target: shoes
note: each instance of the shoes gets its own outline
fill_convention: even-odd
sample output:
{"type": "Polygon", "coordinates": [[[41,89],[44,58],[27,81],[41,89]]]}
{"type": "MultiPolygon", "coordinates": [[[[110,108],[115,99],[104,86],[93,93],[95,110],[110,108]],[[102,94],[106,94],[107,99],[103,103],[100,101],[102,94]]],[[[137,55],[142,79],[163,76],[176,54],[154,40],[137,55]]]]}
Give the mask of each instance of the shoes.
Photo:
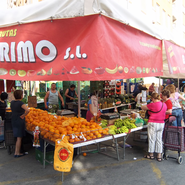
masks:
{"type": "Polygon", "coordinates": [[[157,161],[160,162],[162,161],[162,158],[157,158],[157,161]]]}
{"type": "Polygon", "coordinates": [[[150,154],[146,155],[143,157],[149,159],[154,160],[156,158],[152,155],[148,155],[150,154]]]}
{"type": "Polygon", "coordinates": [[[18,158],[24,156],[26,154],[21,154],[23,155],[14,155],[14,158],[18,158]]]}

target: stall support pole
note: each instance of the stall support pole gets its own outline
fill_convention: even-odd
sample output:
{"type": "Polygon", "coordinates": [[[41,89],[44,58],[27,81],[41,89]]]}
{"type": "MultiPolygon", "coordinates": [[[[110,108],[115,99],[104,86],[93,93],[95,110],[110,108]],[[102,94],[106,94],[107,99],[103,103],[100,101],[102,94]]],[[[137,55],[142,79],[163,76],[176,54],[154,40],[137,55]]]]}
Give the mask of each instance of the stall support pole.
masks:
{"type": "Polygon", "coordinates": [[[4,92],[7,92],[7,84],[5,78],[4,81],[4,92]]]}
{"type": "Polygon", "coordinates": [[[115,142],[116,150],[118,162],[120,160],[119,156],[118,145],[117,139],[116,137],[115,142]]]}
{"type": "Polygon", "coordinates": [[[179,88],[179,72],[178,75],[178,93],[180,89],[179,88]]]}
{"type": "Polygon", "coordinates": [[[45,164],[46,154],[46,141],[44,139],[44,150],[43,163],[43,168],[45,168],[45,164]]]}
{"type": "Polygon", "coordinates": [[[159,77],[159,88],[158,92],[160,95],[161,91],[161,82],[160,84],[161,80],[161,77],[159,77]]]}
{"type": "Polygon", "coordinates": [[[124,136],[123,139],[123,159],[125,159],[125,148],[126,136],[124,136]]]}
{"type": "Polygon", "coordinates": [[[127,94],[130,94],[129,81],[129,79],[126,80],[127,86],[127,94]]]}
{"type": "Polygon", "coordinates": [[[81,102],[80,97],[80,81],[78,81],[78,117],[81,117],[81,108],[80,110],[81,105],[80,100],[81,102]]]}
{"type": "Polygon", "coordinates": [[[63,178],[64,172],[62,172],[62,177],[61,181],[63,182],[63,178]]]}

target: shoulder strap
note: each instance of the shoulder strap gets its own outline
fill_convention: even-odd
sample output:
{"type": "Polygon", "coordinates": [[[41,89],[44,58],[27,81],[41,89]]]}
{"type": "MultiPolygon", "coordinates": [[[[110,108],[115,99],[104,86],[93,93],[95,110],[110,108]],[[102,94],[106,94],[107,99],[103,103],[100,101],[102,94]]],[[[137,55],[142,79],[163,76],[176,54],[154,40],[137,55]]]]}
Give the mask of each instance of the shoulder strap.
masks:
{"type": "Polygon", "coordinates": [[[147,110],[153,113],[158,113],[162,110],[163,106],[163,102],[162,105],[162,106],[160,110],[156,112],[149,110],[147,110]]]}

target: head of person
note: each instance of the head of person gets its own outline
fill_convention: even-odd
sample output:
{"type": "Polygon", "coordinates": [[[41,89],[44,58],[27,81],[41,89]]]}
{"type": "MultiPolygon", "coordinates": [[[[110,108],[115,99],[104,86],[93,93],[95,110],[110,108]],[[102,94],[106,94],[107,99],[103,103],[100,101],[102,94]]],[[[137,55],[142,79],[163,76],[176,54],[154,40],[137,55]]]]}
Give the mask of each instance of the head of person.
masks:
{"type": "Polygon", "coordinates": [[[154,84],[156,83],[152,83],[152,86],[156,85],[154,84]]]}
{"type": "Polygon", "coordinates": [[[152,93],[151,96],[151,100],[154,102],[160,100],[160,95],[157,93],[152,93]]]}
{"type": "Polygon", "coordinates": [[[70,87],[70,88],[73,92],[76,87],[73,83],[70,87]]]}
{"type": "Polygon", "coordinates": [[[170,96],[170,91],[165,89],[162,91],[162,98],[163,100],[167,100],[170,96]]]}
{"type": "Polygon", "coordinates": [[[23,97],[23,91],[21,90],[15,90],[13,94],[14,94],[15,99],[22,99],[23,97]]]}
{"type": "Polygon", "coordinates": [[[51,85],[51,90],[55,90],[56,89],[56,85],[57,84],[53,83],[51,85]]]}
{"type": "Polygon", "coordinates": [[[139,91],[141,91],[141,90],[143,86],[140,84],[138,86],[139,91]]]}
{"type": "Polygon", "coordinates": [[[0,99],[3,101],[7,99],[8,98],[8,94],[6,92],[2,92],[0,96],[0,99]]]}
{"type": "Polygon", "coordinates": [[[161,91],[162,91],[164,87],[163,86],[162,84],[160,87],[161,91]]]}
{"type": "Polygon", "coordinates": [[[176,89],[176,87],[172,84],[170,84],[166,86],[165,89],[170,91],[170,94],[175,93],[176,89]]]}
{"type": "Polygon", "coordinates": [[[148,90],[146,87],[142,86],[141,91],[143,90],[146,91],[148,90]]]}

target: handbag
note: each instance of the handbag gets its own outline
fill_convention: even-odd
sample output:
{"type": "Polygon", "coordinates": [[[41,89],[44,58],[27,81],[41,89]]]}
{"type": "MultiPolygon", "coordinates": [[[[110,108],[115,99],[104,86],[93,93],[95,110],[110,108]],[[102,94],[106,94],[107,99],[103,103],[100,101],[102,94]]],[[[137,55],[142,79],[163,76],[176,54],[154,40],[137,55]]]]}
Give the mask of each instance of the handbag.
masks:
{"type": "Polygon", "coordinates": [[[163,104],[162,102],[162,106],[160,110],[156,112],[149,110],[146,111],[145,115],[145,119],[149,119],[150,115],[149,112],[155,113],[159,113],[162,109],[163,108],[163,104]]]}

